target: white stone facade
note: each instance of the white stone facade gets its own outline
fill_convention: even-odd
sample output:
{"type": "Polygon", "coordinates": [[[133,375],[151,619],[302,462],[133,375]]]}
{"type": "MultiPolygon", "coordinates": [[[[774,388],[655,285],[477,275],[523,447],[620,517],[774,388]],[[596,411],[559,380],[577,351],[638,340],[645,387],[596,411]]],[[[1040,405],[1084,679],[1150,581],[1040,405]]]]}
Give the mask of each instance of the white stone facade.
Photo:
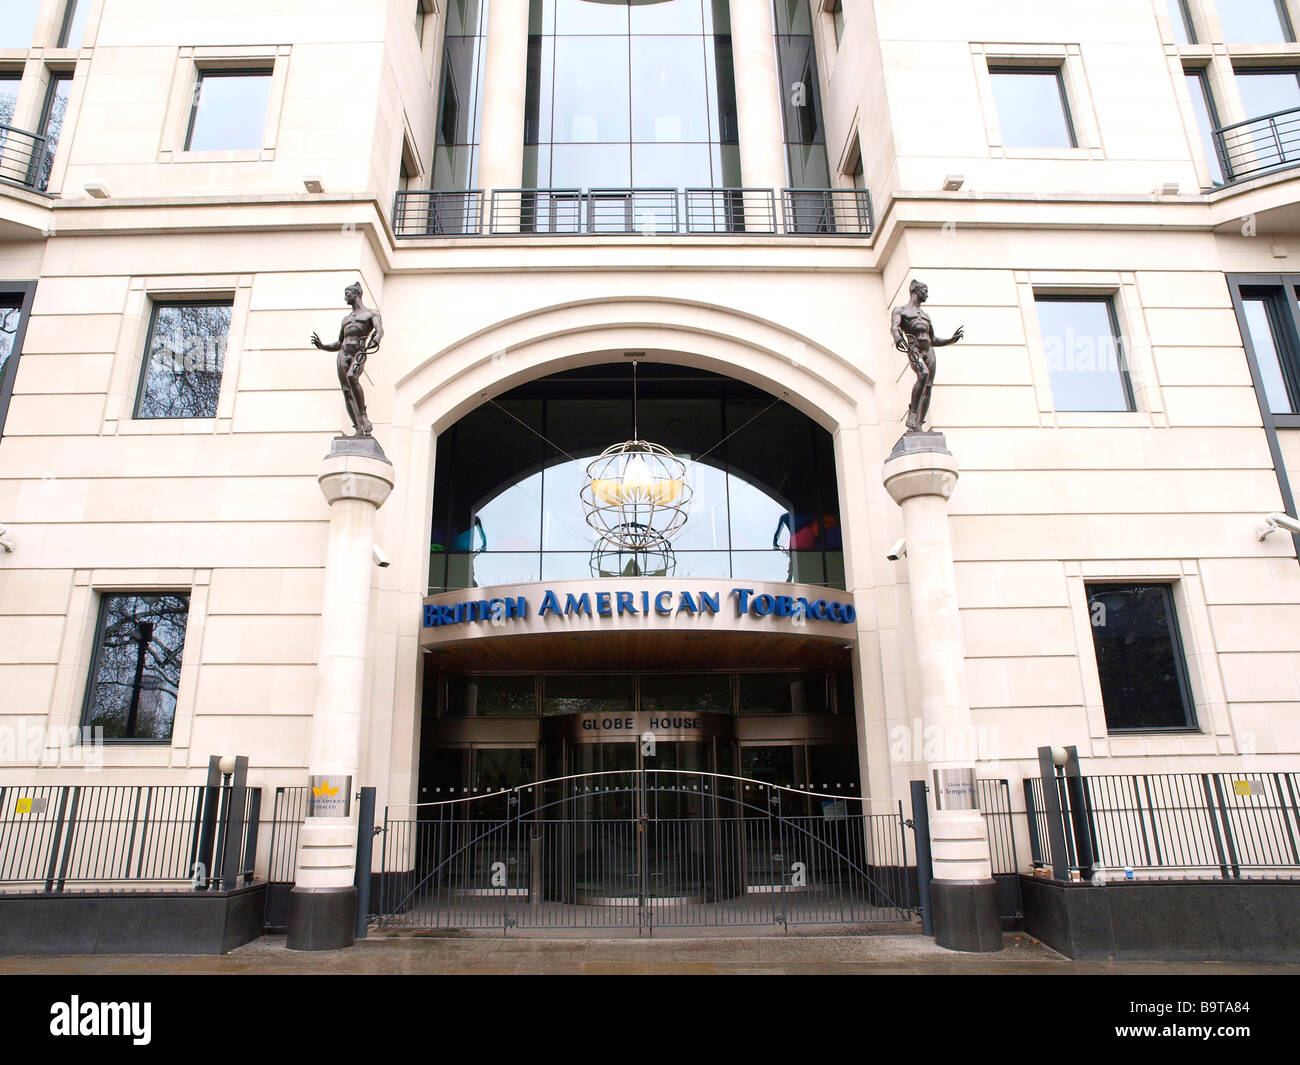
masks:
{"type": "MultiPolygon", "coordinates": [[[[483,400],[531,378],[637,351],[740,378],[788,399],[834,435],[849,588],[857,603],[855,667],[864,786],[873,798],[901,798],[922,768],[912,733],[921,711],[906,562],[885,559],[903,520],[881,482],[881,466],[900,433],[913,375],[889,338],[889,314],[916,277],[929,283],[938,331],[965,325],[965,341],[941,352],[931,418],[962,467],[949,507],[970,706],[997,759],[980,776],[1035,776],[1038,746],[1077,744],[1087,773],[1296,768],[1300,763],[1300,566],[1290,537],[1255,538],[1264,515],[1285,508],[1225,275],[1300,273],[1300,170],[1287,169],[1213,190],[1181,67],[1208,62],[1213,80],[1230,86],[1233,57],[1300,65],[1300,44],[1222,46],[1210,0],[1192,3],[1202,45],[1178,46],[1162,0],[1095,0],[1083,5],[845,0],[842,41],[813,0],[830,164],[846,189],[859,151],[877,222],[873,237],[716,235],[394,237],[391,213],[403,157],[430,173],[444,3],[432,3],[422,44],[412,30],[413,0],[94,0],[80,49],[55,48],[64,0],[44,0],[31,50],[0,51],[0,71],[23,72],[14,126],[35,129],[51,71],[75,74],[47,194],[0,185],[0,283],[36,284],[0,445],[0,518],[15,546],[0,558],[0,728],[47,727],[50,741],[0,766],[0,784],[87,780],[61,733],[80,721],[100,594],[116,590],[187,590],[192,598],[172,743],[105,747],[98,783],[201,783],[210,754],[247,754],[254,786],[302,785],[308,765],[330,513],[316,482],[332,436],[348,427],[331,360],[306,341],[338,323],[344,286],[359,278],[387,328],[365,389],[376,435],[395,467],[396,488],[376,517],[375,537],[393,564],[372,572],[360,777],[386,803],[415,798],[422,662],[418,642],[437,434],[483,400]],[[1196,732],[1108,735],[1089,624],[1085,581],[1126,578],[1171,583],[1199,722],[1196,732]],[[216,417],[143,421],[131,417],[153,299],[228,297],[233,319],[216,417]],[[1131,366],[1135,412],[1056,412],[1034,294],[1112,295],[1131,366]],[[184,132],[198,70],[256,65],[273,73],[261,150],[187,153],[184,132]],[[988,81],[988,60],[1060,66],[1079,147],[1041,150],[1005,147],[988,81]]],[[[780,119],[770,50],[773,28],[765,1],[732,0],[744,184],[782,183],[780,119]]],[[[492,0],[483,137],[482,187],[519,187],[520,1],[492,0]]],[[[1292,476],[1300,479],[1300,429],[1279,431],[1292,476]]],[[[1249,118],[1226,87],[1223,122],[1249,118]]]]}

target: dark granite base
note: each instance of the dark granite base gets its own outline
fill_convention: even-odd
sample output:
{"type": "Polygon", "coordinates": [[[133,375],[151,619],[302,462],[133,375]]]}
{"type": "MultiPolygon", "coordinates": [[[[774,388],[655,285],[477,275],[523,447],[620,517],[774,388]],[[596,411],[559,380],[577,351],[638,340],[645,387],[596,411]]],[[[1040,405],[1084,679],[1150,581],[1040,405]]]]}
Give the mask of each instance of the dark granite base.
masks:
{"type": "Polygon", "coordinates": [[[951,455],[946,444],[946,439],[943,433],[936,430],[924,430],[922,431],[908,431],[897,441],[889,456],[889,460],[906,455],[925,452],[938,452],[951,455]]]}
{"type": "Polygon", "coordinates": [[[935,939],[939,946],[956,951],[983,953],[1000,951],[1003,947],[1001,921],[999,916],[997,884],[992,879],[971,881],[931,880],[931,889],[935,939]]]}
{"type": "Polygon", "coordinates": [[[332,438],[330,451],[326,458],[331,458],[341,456],[356,456],[374,459],[391,465],[391,461],[387,457],[377,440],[372,436],[337,436],[332,438]]]}
{"type": "Polygon", "coordinates": [[[0,895],[0,955],[103,954],[223,954],[262,935],[267,885],[257,884],[227,892],[103,892],[0,895]]]}
{"type": "Polygon", "coordinates": [[[287,920],[286,946],[291,950],[314,951],[342,949],[353,945],[355,938],[357,892],[354,886],[343,888],[319,889],[294,888],[290,893],[287,920]]]}
{"type": "Polygon", "coordinates": [[[1099,887],[1021,876],[1025,931],[1063,954],[1075,959],[1273,961],[1300,962],[1300,881],[1260,880],[1147,881],[1112,883],[1099,887]]]}

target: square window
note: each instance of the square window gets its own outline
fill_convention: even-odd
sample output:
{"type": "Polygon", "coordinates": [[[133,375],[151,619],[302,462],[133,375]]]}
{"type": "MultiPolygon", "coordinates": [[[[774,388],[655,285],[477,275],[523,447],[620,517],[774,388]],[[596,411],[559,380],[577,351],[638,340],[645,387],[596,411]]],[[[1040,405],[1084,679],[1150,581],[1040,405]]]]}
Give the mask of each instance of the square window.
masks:
{"type": "Polygon", "coordinates": [[[1109,297],[1064,297],[1036,295],[1035,301],[1049,374],[1055,409],[1059,411],[1132,411],[1136,409],[1112,302],[1109,297]]]}
{"type": "Polygon", "coordinates": [[[216,415],[233,304],[227,302],[157,303],[154,307],[135,412],[135,418],[210,418],[216,415]]]}
{"type": "Polygon", "coordinates": [[[221,71],[200,71],[185,144],[185,151],[245,150],[262,148],[272,75],[270,70],[221,71]]]}
{"type": "Polygon", "coordinates": [[[1067,104],[1060,68],[1002,68],[990,67],[989,72],[998,113],[1003,145],[1007,147],[1050,148],[1072,148],[1077,146],[1067,104]]]}
{"type": "Polygon", "coordinates": [[[169,741],[172,737],[190,595],[181,593],[106,594],[101,599],[93,656],[81,724],[85,727],[102,727],[105,740],[169,741]]]}
{"type": "Polygon", "coordinates": [[[1226,43],[1256,44],[1294,41],[1294,35],[1285,7],[1285,0],[1218,0],[1216,7],[1226,43]]]}
{"type": "Polygon", "coordinates": [[[1248,118],[1259,118],[1300,107],[1300,72],[1293,70],[1235,70],[1235,77],[1248,118]]]}
{"type": "Polygon", "coordinates": [[[1112,732],[1141,730],[1194,729],[1196,725],[1190,688],[1170,584],[1086,584],[1090,619],[1108,730],[1112,732]]]}

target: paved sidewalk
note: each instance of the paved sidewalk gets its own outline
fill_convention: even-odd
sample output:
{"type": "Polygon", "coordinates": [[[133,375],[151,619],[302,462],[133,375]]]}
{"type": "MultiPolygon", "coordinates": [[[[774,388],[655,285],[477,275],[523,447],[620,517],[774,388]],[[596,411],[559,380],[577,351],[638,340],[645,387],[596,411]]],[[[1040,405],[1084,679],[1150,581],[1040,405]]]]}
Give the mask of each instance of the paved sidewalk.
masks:
{"type": "Polygon", "coordinates": [[[1193,962],[1073,962],[1025,935],[1006,935],[1004,951],[990,955],[960,954],[944,950],[922,935],[893,933],[856,936],[816,936],[601,939],[466,936],[373,936],[344,951],[305,953],[288,951],[283,936],[266,936],[222,957],[134,955],[0,957],[0,975],[41,973],[115,975],[148,974],[446,974],[578,974],[601,975],[669,974],[1066,974],[1103,973],[1224,975],[1235,973],[1300,974],[1300,965],[1193,962]]]}

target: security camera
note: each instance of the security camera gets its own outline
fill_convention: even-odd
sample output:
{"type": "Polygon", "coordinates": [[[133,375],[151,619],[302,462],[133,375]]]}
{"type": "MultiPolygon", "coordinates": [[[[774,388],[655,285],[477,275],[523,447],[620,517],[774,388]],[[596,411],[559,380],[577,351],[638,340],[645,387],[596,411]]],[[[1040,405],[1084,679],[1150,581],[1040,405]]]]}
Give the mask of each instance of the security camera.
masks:
{"type": "Polygon", "coordinates": [[[387,568],[391,564],[390,560],[378,545],[372,545],[372,561],[378,568],[387,568]]]}
{"type": "Polygon", "coordinates": [[[1285,513],[1270,513],[1265,519],[1265,524],[1256,530],[1257,539],[1262,542],[1272,533],[1281,529],[1294,534],[1300,534],[1300,520],[1285,513]]]}
{"type": "Polygon", "coordinates": [[[905,539],[899,538],[892,546],[887,553],[886,558],[891,561],[897,561],[907,556],[907,552],[905,539]]]}

